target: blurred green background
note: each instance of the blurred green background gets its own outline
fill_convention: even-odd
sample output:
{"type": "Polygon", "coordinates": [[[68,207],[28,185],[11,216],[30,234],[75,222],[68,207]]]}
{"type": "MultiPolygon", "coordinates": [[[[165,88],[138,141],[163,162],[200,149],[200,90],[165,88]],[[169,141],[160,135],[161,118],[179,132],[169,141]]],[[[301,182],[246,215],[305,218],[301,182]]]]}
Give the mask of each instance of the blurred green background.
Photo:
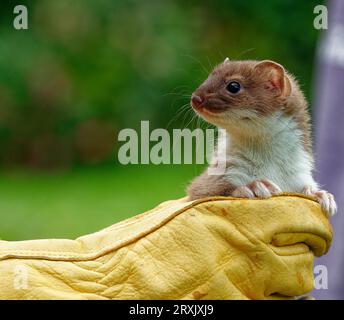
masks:
{"type": "Polygon", "coordinates": [[[141,165],[123,166],[117,162],[117,133],[123,128],[139,128],[141,120],[149,120],[151,128],[178,128],[186,126],[193,128],[197,125],[188,108],[179,112],[188,101],[193,89],[199,85],[213,66],[228,56],[232,59],[271,59],[280,62],[299,79],[308,98],[311,99],[313,64],[318,33],[313,27],[313,7],[323,1],[315,0],[300,1],[296,0],[237,1],[223,0],[162,1],[116,0],[38,0],[19,2],[28,6],[29,16],[29,30],[16,31],[13,27],[13,11],[16,1],[1,1],[0,10],[0,238],[10,240],[37,238],[75,237],[94,231],[151,208],[162,201],[183,196],[187,182],[203,168],[196,165],[141,165]]]}

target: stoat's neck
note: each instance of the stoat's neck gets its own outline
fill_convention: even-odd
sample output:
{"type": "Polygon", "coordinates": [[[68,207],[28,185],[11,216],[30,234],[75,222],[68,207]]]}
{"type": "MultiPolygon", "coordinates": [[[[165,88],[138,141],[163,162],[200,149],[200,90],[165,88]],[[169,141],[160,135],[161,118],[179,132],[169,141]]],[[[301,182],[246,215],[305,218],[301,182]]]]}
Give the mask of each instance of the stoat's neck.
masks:
{"type": "Polygon", "coordinates": [[[244,185],[258,179],[269,179],[275,183],[284,191],[289,191],[300,192],[305,185],[317,186],[312,177],[312,157],[305,149],[302,140],[302,132],[295,121],[291,118],[278,118],[271,119],[265,118],[262,123],[252,125],[251,130],[249,125],[243,125],[240,130],[227,129],[226,140],[219,141],[218,150],[218,156],[221,157],[225,154],[228,179],[235,185],[244,185]],[[226,149],[224,143],[224,142],[226,142],[226,149]]]}
{"type": "Polygon", "coordinates": [[[263,159],[270,159],[275,160],[280,158],[292,160],[297,150],[303,150],[302,137],[302,133],[298,128],[297,123],[291,118],[280,116],[272,116],[274,117],[260,119],[259,122],[245,123],[239,130],[231,128],[227,129],[227,133],[229,137],[229,142],[227,145],[227,154],[229,155],[240,154],[253,160],[256,158],[263,159]]]}

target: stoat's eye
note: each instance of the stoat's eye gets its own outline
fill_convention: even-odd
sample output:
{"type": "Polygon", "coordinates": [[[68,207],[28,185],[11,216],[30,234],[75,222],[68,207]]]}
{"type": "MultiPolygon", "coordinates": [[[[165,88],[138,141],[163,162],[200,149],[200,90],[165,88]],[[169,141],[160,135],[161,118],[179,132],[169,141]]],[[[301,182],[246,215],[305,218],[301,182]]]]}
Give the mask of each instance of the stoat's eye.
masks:
{"type": "Polygon", "coordinates": [[[228,91],[233,94],[234,94],[238,93],[241,89],[241,87],[240,83],[236,82],[237,81],[233,81],[229,83],[226,87],[227,91],[228,91]]]}

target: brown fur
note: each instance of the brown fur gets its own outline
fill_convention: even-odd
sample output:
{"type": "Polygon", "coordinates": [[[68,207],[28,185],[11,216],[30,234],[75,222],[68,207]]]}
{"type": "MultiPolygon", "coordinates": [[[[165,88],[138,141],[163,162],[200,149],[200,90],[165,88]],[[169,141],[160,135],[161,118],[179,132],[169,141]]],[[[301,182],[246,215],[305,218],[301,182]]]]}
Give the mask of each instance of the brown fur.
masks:
{"type": "Polygon", "coordinates": [[[205,170],[202,174],[194,179],[187,189],[187,193],[189,196],[190,200],[219,195],[217,196],[231,196],[236,187],[228,182],[229,181],[224,179],[224,176],[214,175],[208,175],[207,170],[205,170]]]}

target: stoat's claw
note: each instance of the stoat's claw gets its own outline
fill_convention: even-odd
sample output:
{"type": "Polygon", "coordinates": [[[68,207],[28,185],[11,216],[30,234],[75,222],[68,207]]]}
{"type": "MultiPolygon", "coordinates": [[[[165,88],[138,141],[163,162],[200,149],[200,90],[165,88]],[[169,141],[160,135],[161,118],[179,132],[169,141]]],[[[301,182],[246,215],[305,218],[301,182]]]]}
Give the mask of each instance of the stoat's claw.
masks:
{"type": "Polygon", "coordinates": [[[252,198],[256,197],[263,198],[268,198],[272,196],[273,195],[281,193],[281,189],[275,184],[267,179],[262,179],[264,180],[257,180],[247,185],[244,185],[237,188],[233,191],[232,196],[242,198],[252,198]]]}
{"type": "Polygon", "coordinates": [[[303,191],[306,195],[309,195],[315,197],[328,217],[330,217],[336,214],[337,210],[337,206],[333,195],[330,193],[324,190],[317,191],[310,187],[305,187],[303,191]]]}
{"type": "Polygon", "coordinates": [[[327,216],[331,217],[331,216],[335,215],[337,211],[337,207],[336,203],[332,194],[324,190],[322,190],[315,193],[315,196],[320,204],[323,210],[326,212],[327,216]]]}

